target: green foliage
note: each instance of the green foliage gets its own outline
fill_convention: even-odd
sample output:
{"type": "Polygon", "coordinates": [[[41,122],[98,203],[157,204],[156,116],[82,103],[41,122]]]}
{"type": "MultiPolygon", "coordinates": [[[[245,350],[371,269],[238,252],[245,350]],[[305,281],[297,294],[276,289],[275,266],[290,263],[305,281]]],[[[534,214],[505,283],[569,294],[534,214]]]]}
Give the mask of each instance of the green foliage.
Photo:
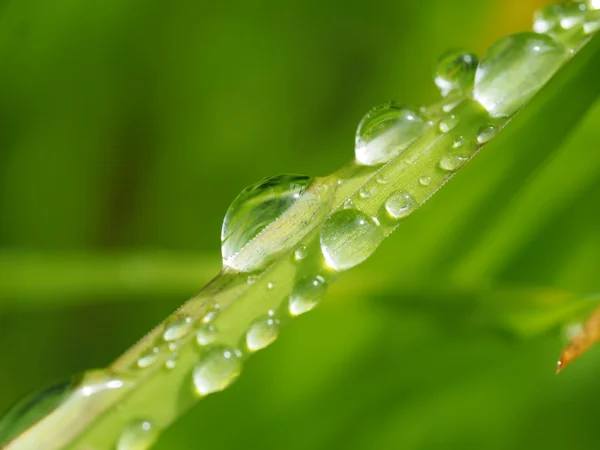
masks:
{"type": "MultiPolygon", "coordinates": [[[[353,448],[488,448],[529,448],[542,442],[547,449],[569,445],[575,433],[584,449],[596,440],[592,427],[586,426],[584,414],[569,423],[569,440],[528,431],[538,426],[559,423],[573,414],[560,409],[561,402],[575,398],[581,410],[593,415],[594,367],[591,358],[557,387],[551,371],[560,346],[554,335],[544,334],[587,309],[588,301],[542,289],[530,297],[505,288],[523,285],[553,286],[580,294],[597,290],[593,268],[598,258],[594,211],[587,207],[595,196],[597,163],[595,155],[578,156],[597,136],[598,107],[589,110],[597,95],[598,42],[596,38],[482,153],[402,227],[365,266],[346,276],[319,311],[293,325],[273,348],[256,357],[232,390],[207,398],[160,441],[158,448],[188,448],[190,441],[217,448],[236,448],[260,443],[267,448],[327,448],[342,446],[353,448]],[[531,297],[541,299],[529,307],[531,297]]],[[[94,345],[92,336],[85,356],[96,362],[82,361],[82,367],[106,364],[105,357],[118,352],[116,337],[94,345]]],[[[129,314],[114,307],[108,313],[123,319],[121,342],[141,334],[148,323],[132,323],[140,314],[136,304],[129,314]]],[[[72,323],[51,312],[41,323],[38,336],[52,336],[52,328],[72,323]]],[[[5,316],[5,333],[19,334],[18,307],[5,316]]],[[[72,356],[64,345],[53,356],[64,354],[66,368],[72,356]]],[[[6,295],[10,300],[19,297],[16,281],[6,295]]],[[[153,319],[166,315],[170,305],[160,305],[153,319]]],[[[145,402],[152,405],[152,391],[147,391],[145,402]]],[[[29,298],[40,298],[31,288],[29,298]]]]}

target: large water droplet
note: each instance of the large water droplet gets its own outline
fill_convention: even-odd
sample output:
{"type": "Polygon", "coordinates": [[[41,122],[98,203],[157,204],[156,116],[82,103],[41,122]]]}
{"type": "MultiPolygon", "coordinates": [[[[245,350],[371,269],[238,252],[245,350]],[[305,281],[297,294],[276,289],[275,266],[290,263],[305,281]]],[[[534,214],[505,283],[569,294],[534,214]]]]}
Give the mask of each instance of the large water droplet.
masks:
{"type": "Polygon", "coordinates": [[[481,61],[477,70],[475,79],[474,98],[485,107],[492,117],[510,116],[537,93],[561,65],[566,57],[566,52],[563,46],[547,35],[526,32],[505,37],[493,44],[481,61]]]}
{"type": "Polygon", "coordinates": [[[441,91],[442,96],[446,96],[450,93],[455,91],[460,92],[465,92],[469,90],[473,84],[476,69],[478,62],[477,56],[469,52],[458,50],[451,50],[440,57],[437,64],[434,79],[435,83],[441,91]]]}
{"type": "Polygon", "coordinates": [[[325,294],[327,289],[327,285],[323,277],[317,275],[313,277],[305,277],[296,282],[296,283],[289,298],[289,311],[292,316],[297,316],[305,313],[313,309],[318,304],[325,294]]]}
{"type": "Polygon", "coordinates": [[[377,248],[383,239],[383,234],[380,228],[368,217],[356,209],[348,209],[335,212],[327,219],[322,228],[320,236],[321,249],[328,266],[335,270],[346,270],[353,267],[367,259],[377,248]]]}
{"type": "Polygon", "coordinates": [[[242,363],[235,349],[224,346],[218,346],[210,349],[202,355],[195,367],[193,373],[193,382],[196,390],[200,395],[204,395],[223,390],[233,383],[241,372],[242,363]]]}
{"type": "Polygon", "coordinates": [[[146,450],[152,447],[158,436],[158,433],[153,425],[150,421],[140,420],[127,425],[122,432],[119,438],[116,446],[116,450],[146,450]]]}
{"type": "Polygon", "coordinates": [[[79,375],[40,391],[38,391],[26,396],[13,406],[0,420],[0,446],[7,443],[19,435],[47,415],[63,402],[73,391],[76,386],[80,383],[83,375],[79,375]]]}
{"type": "Polygon", "coordinates": [[[455,128],[459,121],[458,117],[454,114],[449,113],[444,115],[440,121],[439,125],[439,129],[442,133],[446,133],[450,131],[455,128]]]}
{"type": "Polygon", "coordinates": [[[411,194],[406,191],[399,191],[392,194],[387,200],[385,204],[385,208],[389,215],[395,219],[401,219],[409,215],[416,207],[416,203],[414,199],[411,194]]]}
{"type": "Polygon", "coordinates": [[[258,351],[268,346],[277,339],[279,332],[279,321],[275,317],[269,316],[258,319],[251,324],[246,334],[246,346],[251,351],[258,351]]]}
{"type": "Polygon", "coordinates": [[[416,112],[394,102],[390,102],[376,107],[369,111],[360,122],[356,135],[355,156],[358,163],[365,165],[378,165],[388,161],[408,147],[419,135],[426,126],[425,120],[416,112]]]}
{"type": "Polygon", "coordinates": [[[456,154],[449,154],[443,156],[440,160],[440,165],[439,163],[441,169],[447,171],[454,171],[461,167],[465,163],[467,158],[464,156],[456,154]]]}
{"type": "Polygon", "coordinates": [[[186,317],[173,319],[166,324],[164,333],[163,334],[163,339],[166,341],[172,341],[180,339],[184,337],[192,331],[193,325],[193,321],[192,317],[188,316],[186,317]]]}
{"type": "Polygon", "coordinates": [[[239,252],[244,246],[269,225],[276,220],[297,201],[300,196],[307,188],[312,181],[312,177],[290,174],[285,174],[277,176],[266,178],[244,189],[234,200],[228,210],[224,219],[221,233],[222,249],[222,254],[225,264],[227,259],[239,252]]]}

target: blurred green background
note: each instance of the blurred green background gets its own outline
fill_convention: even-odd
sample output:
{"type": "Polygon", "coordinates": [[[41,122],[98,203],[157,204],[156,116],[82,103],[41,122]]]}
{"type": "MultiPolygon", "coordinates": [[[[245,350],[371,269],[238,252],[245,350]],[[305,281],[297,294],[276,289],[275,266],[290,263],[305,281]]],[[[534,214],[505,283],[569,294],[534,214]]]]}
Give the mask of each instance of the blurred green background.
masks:
{"type": "MultiPolygon", "coordinates": [[[[468,48],[481,55],[490,44],[505,34],[530,28],[532,14],[543,0],[374,1],[234,2],[152,1],[6,0],[0,8],[0,414],[27,391],[88,368],[105,366],[210,280],[220,268],[219,226],[229,203],[243,187],[263,177],[284,172],[326,175],[352,158],[354,130],[361,117],[370,107],[391,99],[418,106],[437,100],[432,74],[437,56],[450,47],[468,48]]],[[[276,344],[249,361],[241,378],[230,390],[204,400],[162,437],[158,449],[492,449],[596,449],[600,447],[600,352],[593,351],[558,378],[553,368],[564,341],[556,328],[536,327],[550,298],[594,293],[599,289],[600,245],[597,204],[600,193],[598,152],[600,109],[597,105],[567,141],[561,154],[534,175],[528,198],[510,203],[496,228],[480,216],[481,222],[443,224],[449,196],[430,203],[398,230],[368,262],[341,279],[322,306],[286,329],[276,344]],[[469,283],[489,292],[498,289],[543,289],[527,317],[499,326],[489,296],[462,292],[465,272],[469,283]],[[556,185],[567,194],[559,203],[543,187],[556,185]],[[495,270],[468,271],[479,260],[495,270]],[[481,224],[475,240],[469,245],[470,230],[481,224]],[[581,163],[571,155],[589,147],[581,163]]],[[[462,184],[481,190],[475,174],[462,184]]]]}

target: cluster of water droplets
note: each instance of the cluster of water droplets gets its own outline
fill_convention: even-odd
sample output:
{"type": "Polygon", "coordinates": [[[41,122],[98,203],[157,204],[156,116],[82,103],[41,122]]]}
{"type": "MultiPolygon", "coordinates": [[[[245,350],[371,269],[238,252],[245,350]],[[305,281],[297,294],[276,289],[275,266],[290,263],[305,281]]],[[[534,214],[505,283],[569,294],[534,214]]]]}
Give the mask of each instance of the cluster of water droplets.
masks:
{"type": "MultiPolygon", "coordinates": [[[[272,255],[262,254],[245,265],[239,265],[235,258],[265,230],[276,228],[282,247],[278,251],[290,251],[290,261],[296,268],[295,275],[278,308],[265,310],[250,320],[237,345],[226,344],[220,334],[218,320],[222,312],[219,304],[211,304],[201,318],[178,314],[166,323],[157,340],[135,362],[131,370],[132,374],[162,367],[166,371],[177,370],[179,353],[185,344],[196,346],[197,358],[189,381],[197,395],[202,396],[223,390],[233,383],[241,373],[244,359],[275,342],[285,322],[316,308],[336,275],[365,261],[377,248],[389,232],[421,205],[449,175],[467,162],[480,146],[492,140],[501,126],[538,92],[577,47],[600,27],[600,0],[546,6],[534,15],[533,31],[510,35],[493,44],[481,59],[466,50],[455,50],[442,55],[435,68],[434,81],[441,93],[442,102],[431,108],[413,108],[394,102],[389,102],[371,109],[360,122],[355,137],[356,174],[368,171],[370,178],[356,193],[336,204],[326,204],[322,198],[309,192],[314,183],[322,183],[312,177],[290,174],[267,178],[243,190],[230,206],[224,219],[221,236],[224,269],[238,273],[245,272],[247,285],[261,285],[265,295],[282,296],[277,289],[279,280],[260,282],[268,274],[265,265],[273,260],[272,255]],[[310,193],[310,203],[322,202],[328,210],[321,226],[308,235],[277,229],[277,225],[284,214],[294,211],[310,193]],[[412,184],[396,188],[397,182],[381,169],[394,158],[400,159],[406,168],[419,167],[420,172],[412,184]],[[443,154],[434,162],[421,159],[420,153],[411,151],[422,137],[443,144],[443,154]],[[479,104],[487,117],[473,129],[462,124],[462,110],[479,104]],[[377,214],[372,214],[374,201],[378,203],[377,214]],[[293,239],[293,235],[301,235],[302,239],[293,239]]],[[[70,399],[100,396],[127,387],[128,380],[106,372],[94,372],[25,399],[0,421],[0,444],[8,442],[70,399]]],[[[143,450],[150,447],[158,435],[158,428],[151,417],[143,417],[126,425],[115,443],[116,450],[143,450]]],[[[329,200],[349,179],[340,178],[331,183],[335,189],[325,190],[329,200]]],[[[314,220],[316,209],[309,209],[314,220]]]]}

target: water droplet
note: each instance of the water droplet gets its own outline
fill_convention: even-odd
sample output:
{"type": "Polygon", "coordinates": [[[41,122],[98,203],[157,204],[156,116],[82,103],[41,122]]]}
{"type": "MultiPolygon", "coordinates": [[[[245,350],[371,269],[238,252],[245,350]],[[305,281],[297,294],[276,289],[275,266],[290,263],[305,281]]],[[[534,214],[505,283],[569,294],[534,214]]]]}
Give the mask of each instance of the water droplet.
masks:
{"type": "Polygon", "coordinates": [[[116,446],[116,450],[147,450],[154,444],[158,436],[158,433],[150,421],[140,420],[127,425],[122,432],[119,438],[116,446]]]}
{"type": "Polygon", "coordinates": [[[226,265],[227,260],[236,254],[249,242],[264,229],[278,218],[297,201],[301,194],[305,192],[312,181],[312,177],[290,174],[286,174],[277,176],[266,178],[244,189],[235,199],[230,206],[224,219],[221,234],[223,260],[226,265]]]}
{"type": "Polygon", "coordinates": [[[461,136],[454,140],[453,144],[453,148],[455,149],[459,148],[464,145],[465,140],[463,136],[461,136]]]}
{"type": "Polygon", "coordinates": [[[585,20],[587,11],[587,7],[584,3],[572,2],[564,4],[562,9],[560,13],[560,25],[563,29],[567,30],[583,24],[585,20]]]}
{"type": "Polygon", "coordinates": [[[434,79],[435,83],[441,91],[442,96],[446,96],[452,91],[464,92],[468,91],[472,86],[478,62],[477,56],[471,53],[460,50],[451,50],[440,57],[437,64],[434,79]]]}
{"type": "Polygon", "coordinates": [[[83,375],[79,375],[45,389],[27,395],[14,405],[0,420],[0,446],[7,443],[32,426],[47,415],[57,407],[72,393],[75,388],[81,381],[83,375]]]}
{"type": "Polygon", "coordinates": [[[137,364],[138,368],[146,368],[151,366],[157,359],[159,355],[160,351],[158,347],[155,347],[145,353],[138,359],[137,364]]]}
{"type": "Polygon", "coordinates": [[[484,144],[490,141],[497,133],[497,129],[492,125],[488,125],[481,127],[478,133],[477,140],[478,144],[484,144]]]}
{"type": "Polygon", "coordinates": [[[313,309],[320,301],[325,294],[327,289],[327,285],[323,277],[317,275],[314,277],[305,277],[299,280],[295,285],[289,299],[289,311],[292,316],[297,316],[305,313],[313,309]]]}
{"type": "Polygon", "coordinates": [[[376,182],[379,184],[386,184],[388,183],[388,179],[385,176],[381,175],[376,178],[376,182]]]}
{"type": "Polygon", "coordinates": [[[193,382],[196,390],[200,395],[204,395],[223,390],[233,383],[241,372],[242,367],[242,363],[235,349],[224,346],[218,346],[207,350],[207,352],[201,356],[193,371],[193,382]]]}
{"type": "Polygon", "coordinates": [[[249,275],[247,278],[247,284],[250,285],[254,284],[258,278],[258,276],[254,275],[249,275]]]}
{"type": "Polygon", "coordinates": [[[179,348],[179,343],[177,342],[170,342],[167,346],[170,352],[174,352],[178,350],[179,348]]]}
{"type": "Polygon", "coordinates": [[[251,324],[246,334],[246,346],[251,351],[257,351],[266,347],[277,339],[279,332],[279,321],[271,316],[270,315],[266,317],[258,319],[251,324]]]}
{"type": "Polygon", "coordinates": [[[455,171],[463,165],[466,160],[466,158],[462,156],[454,154],[450,154],[442,157],[440,161],[440,168],[446,171],[455,171]]]}
{"type": "Polygon", "coordinates": [[[393,102],[372,108],[360,122],[356,135],[355,156],[359,164],[366,165],[376,165],[384,163],[401,153],[405,149],[419,136],[426,126],[423,118],[417,112],[393,102]]]}
{"type": "Polygon", "coordinates": [[[208,345],[212,343],[216,340],[217,334],[217,330],[215,326],[209,324],[205,324],[199,328],[196,332],[196,340],[200,346],[204,346],[208,345]]]}
{"type": "Polygon", "coordinates": [[[429,176],[421,176],[419,179],[419,183],[423,186],[427,186],[429,185],[431,181],[431,177],[429,176]]]}
{"type": "Polygon", "coordinates": [[[177,357],[178,356],[174,355],[165,361],[165,367],[170,370],[171,369],[175,368],[177,363],[177,357]]]}
{"type": "Polygon", "coordinates": [[[548,33],[557,29],[560,25],[560,17],[563,9],[563,5],[553,4],[554,5],[549,5],[535,12],[534,17],[533,30],[538,33],[548,33]]]}
{"type": "Polygon", "coordinates": [[[302,245],[295,250],[294,254],[294,258],[296,261],[300,261],[306,258],[307,254],[307,247],[304,245],[302,245]]]}
{"type": "Polygon", "coordinates": [[[212,322],[219,315],[220,311],[220,305],[216,304],[209,308],[202,319],[202,322],[206,324],[212,322]]]}
{"type": "Polygon", "coordinates": [[[269,289],[269,290],[274,288],[275,284],[275,283],[271,281],[267,283],[267,289],[269,289]]]}
{"type": "Polygon", "coordinates": [[[399,191],[392,194],[387,200],[385,204],[385,208],[389,215],[395,219],[401,219],[407,216],[414,210],[416,206],[416,202],[409,192],[405,191],[399,191]]]}
{"type": "Polygon", "coordinates": [[[587,2],[587,6],[589,10],[600,10],[600,0],[588,0],[587,2]]]}
{"type": "Polygon", "coordinates": [[[595,10],[589,12],[587,17],[583,25],[583,30],[586,35],[589,35],[594,33],[600,29],[600,10],[595,10]]]}
{"type": "Polygon", "coordinates": [[[321,249],[328,266],[335,270],[346,270],[366,260],[377,248],[383,239],[383,234],[380,228],[367,216],[355,209],[348,209],[335,212],[327,219],[322,228],[320,236],[321,249]]]}
{"type": "Polygon", "coordinates": [[[359,192],[359,196],[364,199],[371,197],[371,191],[367,188],[363,188],[365,187],[361,188],[359,192]]]}
{"type": "Polygon", "coordinates": [[[446,133],[452,130],[458,123],[458,119],[456,115],[454,114],[446,114],[441,120],[439,124],[439,129],[442,133],[446,133]]]}
{"type": "Polygon", "coordinates": [[[166,341],[172,341],[180,339],[184,337],[192,331],[193,325],[193,320],[191,316],[187,316],[179,319],[174,319],[166,324],[164,333],[163,334],[163,339],[166,341]]]}
{"type": "Polygon", "coordinates": [[[498,117],[510,116],[537,93],[550,78],[563,62],[567,54],[563,46],[547,35],[526,32],[505,37],[493,44],[481,61],[477,70],[475,79],[474,98],[485,107],[491,116],[498,117]]]}
{"type": "Polygon", "coordinates": [[[348,198],[344,201],[343,206],[344,209],[350,209],[354,208],[354,204],[352,200],[348,198]]]}

